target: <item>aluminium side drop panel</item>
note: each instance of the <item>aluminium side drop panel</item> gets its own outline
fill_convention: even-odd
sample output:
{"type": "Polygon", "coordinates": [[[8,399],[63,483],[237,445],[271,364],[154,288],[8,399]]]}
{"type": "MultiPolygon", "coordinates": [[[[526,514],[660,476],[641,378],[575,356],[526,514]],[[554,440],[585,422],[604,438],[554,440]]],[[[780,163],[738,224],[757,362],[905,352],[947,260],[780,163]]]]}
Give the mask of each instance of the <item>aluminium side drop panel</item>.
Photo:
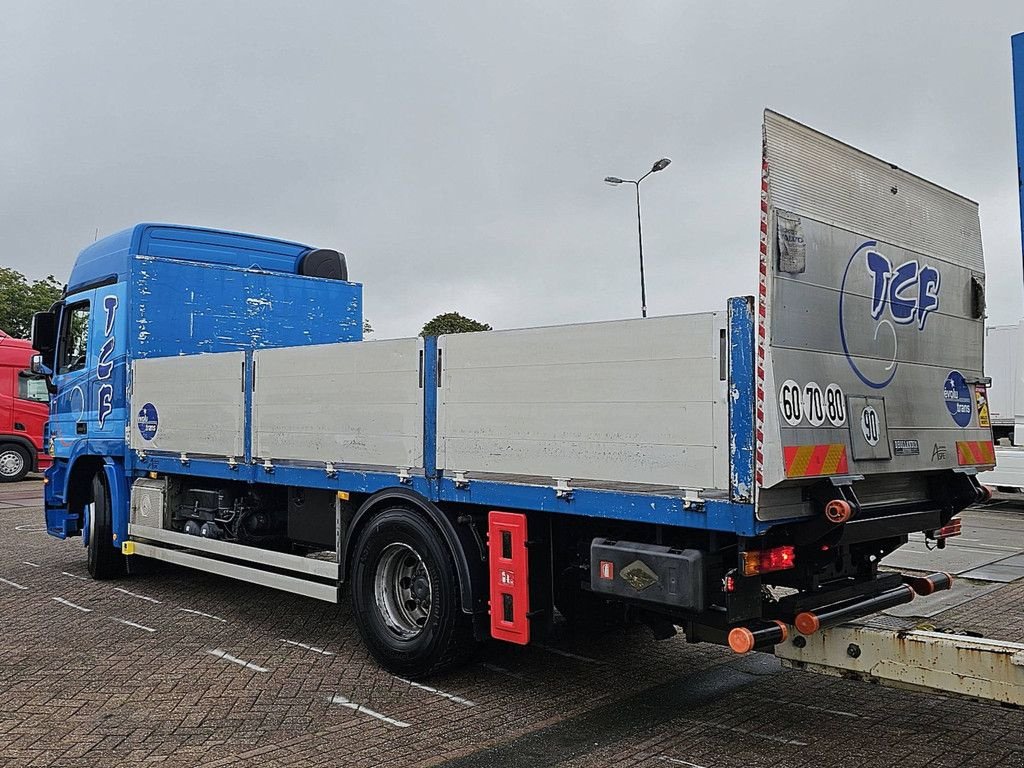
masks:
{"type": "Polygon", "coordinates": [[[991,431],[980,423],[976,384],[982,376],[984,329],[975,297],[985,286],[977,204],[770,111],[765,113],[766,211],[767,236],[761,323],[763,413],[761,488],[827,475],[854,474],[871,475],[957,468],[957,442],[991,440],[991,431]]]}
{"type": "Polygon", "coordinates": [[[132,367],[130,445],[131,449],[149,452],[155,451],[241,458],[244,453],[244,403],[243,378],[244,352],[225,352],[221,353],[134,360],[132,367]]]}
{"type": "Polygon", "coordinates": [[[423,390],[420,384],[420,356],[423,341],[418,338],[258,350],[254,354],[256,375],[253,393],[253,454],[260,459],[415,468],[423,465],[423,390]]]}
{"type": "Polygon", "coordinates": [[[437,437],[438,466],[448,473],[459,471],[712,489],[728,489],[728,424],[725,381],[721,379],[719,330],[724,329],[724,312],[684,316],[442,336],[438,339],[441,361],[437,437]]]}

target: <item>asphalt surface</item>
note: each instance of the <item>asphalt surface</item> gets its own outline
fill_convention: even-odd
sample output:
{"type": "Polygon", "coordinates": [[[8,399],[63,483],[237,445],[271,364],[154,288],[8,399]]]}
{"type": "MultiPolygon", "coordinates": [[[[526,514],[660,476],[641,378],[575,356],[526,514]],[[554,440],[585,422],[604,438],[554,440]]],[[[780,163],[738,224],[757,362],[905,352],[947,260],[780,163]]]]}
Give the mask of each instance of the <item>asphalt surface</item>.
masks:
{"type": "MultiPolygon", "coordinates": [[[[597,637],[560,639],[526,649],[491,643],[466,667],[418,687],[377,668],[360,645],[347,603],[337,606],[148,561],[121,582],[89,581],[79,538],[60,543],[43,533],[39,479],[0,487],[0,766],[266,765],[413,766],[682,766],[692,768],[879,766],[1024,766],[1024,712],[935,694],[914,693],[783,669],[772,655],[737,657],[723,648],[688,644],[681,638],[658,642],[642,627],[619,629],[597,637]]],[[[964,576],[961,597],[926,620],[935,627],[982,631],[990,637],[1024,642],[1024,581],[983,581],[964,576]]],[[[1024,506],[1011,504],[965,516],[965,529],[990,531],[966,543],[980,551],[1024,541],[1024,506]]],[[[941,570],[944,557],[971,557],[952,548],[925,564],[941,570]]],[[[989,549],[1000,562],[1016,555],[989,549]]]]}

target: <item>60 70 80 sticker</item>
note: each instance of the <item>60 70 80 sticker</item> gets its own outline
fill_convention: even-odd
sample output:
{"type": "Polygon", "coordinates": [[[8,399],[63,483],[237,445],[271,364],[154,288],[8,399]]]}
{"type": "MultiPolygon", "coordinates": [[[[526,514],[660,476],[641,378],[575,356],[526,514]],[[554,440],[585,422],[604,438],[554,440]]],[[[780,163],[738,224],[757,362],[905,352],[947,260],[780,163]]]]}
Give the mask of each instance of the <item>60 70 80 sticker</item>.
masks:
{"type": "Polygon", "coordinates": [[[841,427],[847,422],[845,396],[841,388],[836,383],[830,383],[823,391],[819,384],[812,381],[803,386],[791,379],[787,379],[780,388],[779,405],[781,416],[789,426],[797,426],[805,419],[810,426],[817,427],[822,426],[826,420],[834,427],[841,427]]]}

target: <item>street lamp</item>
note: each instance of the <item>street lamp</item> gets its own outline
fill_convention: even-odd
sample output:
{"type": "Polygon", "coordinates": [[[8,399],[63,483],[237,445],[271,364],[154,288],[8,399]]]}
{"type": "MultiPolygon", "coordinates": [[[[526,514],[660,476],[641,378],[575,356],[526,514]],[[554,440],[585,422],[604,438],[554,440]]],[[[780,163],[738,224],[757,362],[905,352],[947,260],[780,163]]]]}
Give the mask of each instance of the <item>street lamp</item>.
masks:
{"type": "Polygon", "coordinates": [[[637,180],[631,180],[610,176],[603,179],[607,183],[614,186],[624,183],[629,183],[635,185],[636,193],[638,228],[639,260],[642,308],[642,317],[647,318],[646,296],[644,270],[642,236],[641,211],[639,187],[640,183],[651,174],[664,170],[672,161],[667,158],[662,158],[653,164],[650,170],[637,180]]]}

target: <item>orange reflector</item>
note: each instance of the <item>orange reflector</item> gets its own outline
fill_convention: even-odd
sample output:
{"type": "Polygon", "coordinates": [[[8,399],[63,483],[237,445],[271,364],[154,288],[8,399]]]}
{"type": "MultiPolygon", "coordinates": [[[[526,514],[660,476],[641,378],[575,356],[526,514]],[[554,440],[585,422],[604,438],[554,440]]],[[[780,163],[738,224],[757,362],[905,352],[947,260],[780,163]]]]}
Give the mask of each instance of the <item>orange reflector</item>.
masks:
{"type": "Polygon", "coordinates": [[[820,622],[816,615],[810,612],[801,612],[795,618],[795,627],[804,635],[810,635],[816,632],[820,627],[820,622]]]}
{"type": "Polygon", "coordinates": [[[765,550],[746,551],[741,554],[743,576],[751,576],[770,572],[790,569],[795,567],[795,547],[787,545],[765,550]]]}
{"type": "Polygon", "coordinates": [[[731,630],[728,635],[728,642],[731,649],[738,654],[744,654],[753,650],[755,643],[755,639],[753,633],[748,629],[744,627],[738,627],[731,630]]]}
{"type": "Polygon", "coordinates": [[[992,441],[957,441],[956,445],[957,451],[958,464],[962,466],[967,465],[995,465],[995,461],[994,446],[992,441]]]}
{"type": "Polygon", "coordinates": [[[825,516],[831,523],[840,524],[847,522],[852,517],[853,511],[852,506],[845,500],[834,499],[827,503],[825,509],[825,516]]]}
{"type": "Polygon", "coordinates": [[[848,473],[848,464],[845,444],[821,444],[819,445],[784,446],[784,457],[785,473],[787,477],[797,477],[820,476],[848,473]]]}

